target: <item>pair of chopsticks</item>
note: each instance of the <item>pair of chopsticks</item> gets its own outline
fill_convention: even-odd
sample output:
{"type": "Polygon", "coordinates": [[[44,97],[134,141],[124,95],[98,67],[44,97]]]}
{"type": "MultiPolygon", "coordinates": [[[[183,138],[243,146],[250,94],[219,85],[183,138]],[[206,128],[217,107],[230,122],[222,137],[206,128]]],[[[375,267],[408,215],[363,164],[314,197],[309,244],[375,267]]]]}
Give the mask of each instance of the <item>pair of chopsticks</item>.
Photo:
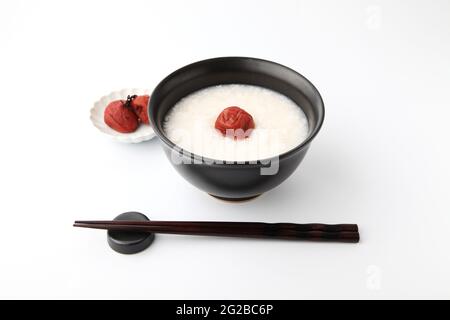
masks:
{"type": "Polygon", "coordinates": [[[137,232],[189,235],[234,237],[253,238],[263,238],[297,240],[320,241],[328,241],[354,243],[359,242],[359,238],[358,226],[355,224],[337,224],[333,225],[321,224],[266,223],[254,222],[231,222],[165,221],[123,221],[116,220],[112,221],[75,221],[74,227],[101,229],[116,231],[137,232]]]}

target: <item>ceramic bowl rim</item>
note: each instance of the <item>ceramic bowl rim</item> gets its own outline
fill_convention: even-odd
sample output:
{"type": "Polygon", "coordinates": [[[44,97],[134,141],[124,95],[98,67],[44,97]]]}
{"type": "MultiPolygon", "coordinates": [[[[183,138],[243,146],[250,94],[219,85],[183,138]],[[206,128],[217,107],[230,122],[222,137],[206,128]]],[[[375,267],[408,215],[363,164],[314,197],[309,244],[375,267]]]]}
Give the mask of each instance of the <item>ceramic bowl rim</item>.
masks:
{"type": "Polygon", "coordinates": [[[272,64],[284,69],[295,74],[306,82],[312,89],[314,93],[318,98],[319,102],[317,106],[320,110],[316,125],[308,135],[308,137],[295,147],[283,153],[270,158],[244,161],[229,161],[205,157],[181,148],[172,142],[158,126],[149,109],[153,108],[152,103],[152,99],[150,98],[148,109],[149,117],[151,123],[154,131],[160,140],[172,150],[178,148],[177,152],[185,151],[196,164],[216,166],[217,167],[232,167],[234,168],[243,167],[247,168],[252,167],[260,167],[264,164],[270,163],[274,158],[278,158],[280,160],[290,157],[309,145],[319,132],[324,122],[325,113],[324,102],[319,92],[309,79],[298,72],[282,64],[268,60],[253,57],[235,56],[226,56],[202,60],[186,65],[178,69],[171,73],[158,83],[151,96],[161,88],[170,79],[188,69],[207,63],[211,63],[231,59],[241,59],[250,60],[272,64]]]}

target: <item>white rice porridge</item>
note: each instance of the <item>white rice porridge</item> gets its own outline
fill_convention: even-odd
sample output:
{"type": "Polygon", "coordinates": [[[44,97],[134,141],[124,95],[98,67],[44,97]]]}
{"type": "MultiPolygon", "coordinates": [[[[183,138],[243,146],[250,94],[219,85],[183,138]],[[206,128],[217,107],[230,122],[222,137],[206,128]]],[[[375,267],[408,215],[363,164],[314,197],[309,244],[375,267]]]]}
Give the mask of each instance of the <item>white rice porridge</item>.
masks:
{"type": "Polygon", "coordinates": [[[171,109],[166,117],[163,128],[167,136],[174,144],[187,151],[204,157],[227,161],[252,161],[274,157],[295,148],[305,140],[309,132],[307,119],[302,110],[289,98],[277,92],[262,87],[238,84],[232,84],[209,87],[195,92],[183,98],[171,109]],[[247,139],[236,140],[223,136],[220,131],[215,129],[215,122],[219,114],[226,108],[231,106],[237,106],[248,112],[252,116],[255,123],[255,128],[247,139]]]}

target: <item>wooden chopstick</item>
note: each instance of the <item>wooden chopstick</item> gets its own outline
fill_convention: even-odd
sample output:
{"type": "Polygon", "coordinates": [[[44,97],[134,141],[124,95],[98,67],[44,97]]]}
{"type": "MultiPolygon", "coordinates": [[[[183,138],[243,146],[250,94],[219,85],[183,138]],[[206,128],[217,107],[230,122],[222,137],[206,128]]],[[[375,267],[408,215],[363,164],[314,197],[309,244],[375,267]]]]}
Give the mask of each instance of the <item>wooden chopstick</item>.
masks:
{"type": "Polygon", "coordinates": [[[354,243],[359,242],[359,237],[358,226],[354,224],[340,224],[336,225],[316,224],[271,223],[251,222],[214,222],[192,221],[116,221],[75,221],[74,226],[77,227],[135,232],[146,232],[172,234],[197,235],[206,236],[220,236],[281,239],[348,242],[354,243]]]}
{"type": "Polygon", "coordinates": [[[267,226],[272,226],[277,228],[290,229],[294,229],[300,231],[313,231],[336,232],[346,231],[353,232],[358,232],[358,226],[355,224],[323,224],[315,223],[305,224],[283,223],[272,223],[250,222],[235,222],[213,221],[144,221],[112,220],[97,220],[92,221],[74,221],[78,224],[105,224],[116,225],[159,226],[179,226],[186,227],[184,226],[197,227],[221,227],[244,228],[267,228],[267,226]]]}

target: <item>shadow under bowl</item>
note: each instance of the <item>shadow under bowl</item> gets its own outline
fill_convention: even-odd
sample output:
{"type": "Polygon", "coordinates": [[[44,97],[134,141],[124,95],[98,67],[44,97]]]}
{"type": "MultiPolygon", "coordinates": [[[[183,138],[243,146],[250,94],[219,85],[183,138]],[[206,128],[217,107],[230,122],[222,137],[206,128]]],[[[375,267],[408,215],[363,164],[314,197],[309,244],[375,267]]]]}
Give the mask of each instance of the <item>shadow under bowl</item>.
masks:
{"type": "Polygon", "coordinates": [[[188,181],[198,188],[218,198],[235,201],[244,200],[257,196],[277,186],[289,177],[302,161],[312,141],[321,128],[324,118],[324,104],[318,91],[310,81],[292,69],[270,61],[255,58],[241,57],[223,57],[200,61],[186,66],[174,72],[161,81],[152,93],[148,108],[150,122],[163,147],[164,151],[176,170],[188,181]],[[223,161],[206,158],[181,149],[168,139],[163,129],[163,125],[165,117],[171,108],[184,97],[196,91],[219,84],[246,84],[264,87],[280,93],[292,99],[303,111],[308,119],[309,131],[307,138],[298,146],[287,152],[270,159],[263,159],[256,162],[243,162],[223,163],[223,161]]]}

